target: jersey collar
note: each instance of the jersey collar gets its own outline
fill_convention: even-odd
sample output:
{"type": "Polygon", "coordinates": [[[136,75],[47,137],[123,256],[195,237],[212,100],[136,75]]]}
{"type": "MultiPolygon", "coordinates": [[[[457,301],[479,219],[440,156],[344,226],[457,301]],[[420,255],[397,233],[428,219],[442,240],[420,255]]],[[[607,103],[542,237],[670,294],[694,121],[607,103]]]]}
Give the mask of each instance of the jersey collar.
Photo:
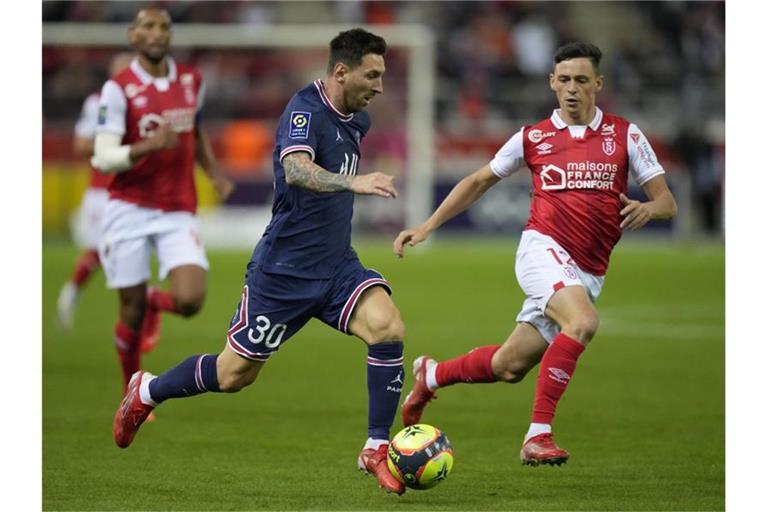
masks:
{"type": "Polygon", "coordinates": [[[314,84],[317,89],[321,99],[326,106],[343,122],[348,122],[352,120],[354,113],[350,114],[343,114],[337,110],[328,97],[321,79],[314,80],[314,84]]]}
{"type": "Polygon", "coordinates": [[[135,75],[139,78],[143,85],[148,85],[154,81],[160,79],[166,79],[170,82],[175,81],[177,76],[177,68],[174,59],[167,55],[166,59],[168,66],[168,75],[165,77],[155,77],[151,75],[140,65],[137,57],[133,59],[130,65],[130,68],[135,75]]]}
{"type": "MultiPolygon", "coordinates": [[[[552,115],[550,118],[551,122],[558,130],[562,130],[568,126],[562,119],[559,113],[559,109],[554,109],[552,115]]],[[[593,131],[597,131],[600,126],[602,122],[603,117],[603,113],[600,108],[596,106],[596,111],[595,115],[593,119],[587,126],[593,130],[593,131]]]]}

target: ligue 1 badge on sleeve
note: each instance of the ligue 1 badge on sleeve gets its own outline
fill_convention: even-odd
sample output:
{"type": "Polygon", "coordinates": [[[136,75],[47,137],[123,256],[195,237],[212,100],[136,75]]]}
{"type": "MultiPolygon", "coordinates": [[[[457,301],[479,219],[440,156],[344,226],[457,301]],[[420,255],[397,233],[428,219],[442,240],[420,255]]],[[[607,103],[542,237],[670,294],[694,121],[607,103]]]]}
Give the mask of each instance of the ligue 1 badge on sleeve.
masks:
{"type": "Polygon", "coordinates": [[[308,139],[309,128],[311,119],[311,113],[302,111],[291,111],[289,137],[296,139],[308,139]]]}

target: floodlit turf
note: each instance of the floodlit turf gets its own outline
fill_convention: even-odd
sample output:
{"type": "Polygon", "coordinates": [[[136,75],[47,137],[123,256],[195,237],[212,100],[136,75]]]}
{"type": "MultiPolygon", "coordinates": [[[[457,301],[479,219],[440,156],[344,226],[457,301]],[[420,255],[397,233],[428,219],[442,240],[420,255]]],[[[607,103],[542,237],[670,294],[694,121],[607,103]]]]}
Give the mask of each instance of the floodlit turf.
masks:
{"type": "MultiPolygon", "coordinates": [[[[157,410],[158,421],[143,426],[131,448],[117,449],[111,438],[111,419],[120,397],[120,376],[112,340],[117,301],[98,275],[83,293],[73,331],[60,331],[54,324],[55,298],[77,252],[68,245],[45,244],[43,262],[43,509],[50,510],[724,510],[724,251],[722,245],[695,246],[651,245],[628,241],[618,247],[598,307],[602,317],[599,333],[582,358],[555,420],[556,440],[572,454],[564,467],[521,467],[517,454],[528,423],[535,373],[519,384],[461,385],[440,391],[422,419],[444,430],[455,448],[454,471],[446,481],[430,491],[410,491],[401,497],[386,494],[355,468],[366,430],[365,346],[355,338],[343,336],[315,320],[288,342],[251,387],[236,395],[209,395],[167,402],[157,410]]],[[[440,359],[455,356],[479,345],[502,343],[514,324],[522,296],[514,279],[514,237],[510,242],[438,241],[430,251],[412,252],[401,262],[389,253],[389,239],[360,245],[361,260],[388,276],[406,324],[407,390],[412,359],[423,352],[440,359]]],[[[248,253],[210,252],[209,295],[202,313],[190,320],[164,316],[159,348],[144,359],[144,369],[160,373],[193,353],[218,352],[238,300],[248,253]]]]}

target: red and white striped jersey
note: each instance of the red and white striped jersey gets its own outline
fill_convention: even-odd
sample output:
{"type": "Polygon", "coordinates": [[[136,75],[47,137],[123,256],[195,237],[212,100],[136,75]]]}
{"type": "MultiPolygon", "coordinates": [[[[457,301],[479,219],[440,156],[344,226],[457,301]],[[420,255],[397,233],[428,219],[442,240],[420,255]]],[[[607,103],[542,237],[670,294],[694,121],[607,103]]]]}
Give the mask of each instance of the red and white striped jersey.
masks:
{"type": "Polygon", "coordinates": [[[160,123],[170,122],[180,141],[176,147],[151,154],[138,161],[128,171],[116,174],[109,187],[110,197],[119,199],[146,207],[161,209],[165,211],[196,211],[197,200],[194,179],[195,149],[195,137],[194,130],[197,114],[202,105],[203,89],[202,77],[198,70],[190,66],[177,65],[172,58],[167,58],[169,72],[166,77],[153,77],[142,68],[136,59],[125,69],[106,82],[102,89],[100,102],[98,131],[123,135],[122,144],[130,144],[151,137],[160,123]]]}
{"type": "Polygon", "coordinates": [[[595,275],[605,275],[612,249],[621,237],[620,193],[627,194],[627,182],[629,173],[639,186],[664,171],[648,141],[637,126],[618,116],[603,113],[598,107],[594,119],[586,126],[568,126],[555,109],[552,116],[532,126],[525,126],[505,143],[490,163],[491,171],[501,179],[526,166],[531,170],[533,193],[529,219],[525,227],[552,237],[569,252],[581,269],[595,275]]]}

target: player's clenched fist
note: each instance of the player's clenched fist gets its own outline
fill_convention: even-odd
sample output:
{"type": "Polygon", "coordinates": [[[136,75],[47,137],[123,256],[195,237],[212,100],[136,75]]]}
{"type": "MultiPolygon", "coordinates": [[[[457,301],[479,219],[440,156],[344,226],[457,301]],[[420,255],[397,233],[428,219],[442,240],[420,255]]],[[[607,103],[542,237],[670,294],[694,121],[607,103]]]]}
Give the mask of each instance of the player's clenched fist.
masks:
{"type": "Polygon", "coordinates": [[[387,198],[397,198],[397,191],[394,185],[394,177],[380,172],[374,172],[370,174],[355,176],[351,183],[351,190],[355,193],[359,194],[376,195],[387,198]]]}
{"type": "Polygon", "coordinates": [[[166,122],[159,125],[150,139],[154,142],[154,147],[158,150],[174,148],[178,143],[179,139],[177,134],[173,129],[170,123],[166,122]]]}

